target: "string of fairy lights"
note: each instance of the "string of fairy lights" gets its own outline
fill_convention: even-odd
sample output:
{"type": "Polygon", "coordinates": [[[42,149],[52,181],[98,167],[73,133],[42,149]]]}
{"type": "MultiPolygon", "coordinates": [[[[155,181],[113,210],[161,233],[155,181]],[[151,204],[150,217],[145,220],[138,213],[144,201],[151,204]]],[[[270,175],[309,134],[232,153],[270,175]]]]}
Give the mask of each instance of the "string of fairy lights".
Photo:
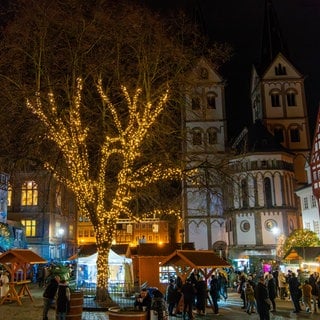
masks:
{"type": "Polygon", "coordinates": [[[107,132],[101,145],[101,160],[93,165],[98,166],[98,176],[94,179],[90,174],[90,161],[88,155],[87,137],[90,129],[84,125],[81,116],[81,112],[83,83],[80,77],[77,82],[76,91],[68,113],[61,116],[58,111],[58,107],[53,93],[48,93],[49,103],[49,108],[43,104],[39,93],[37,93],[34,100],[27,99],[26,105],[39,119],[48,131],[47,137],[57,145],[64,159],[69,172],[69,177],[65,176],[59,172],[53,164],[46,163],[45,168],[53,173],[56,179],[64,183],[76,196],[80,213],[88,217],[92,222],[95,232],[98,250],[97,269],[98,273],[97,284],[98,288],[108,288],[108,255],[116,230],[116,225],[119,217],[124,215],[135,221],[157,215],[170,214],[179,217],[181,213],[174,210],[160,210],[156,209],[151,212],[141,214],[139,218],[129,207],[129,203],[134,197],[133,189],[141,187],[145,187],[155,182],[182,177],[182,172],[180,168],[167,168],[161,165],[148,164],[138,169],[133,169],[136,161],[141,155],[140,147],[143,143],[150,128],[154,126],[160,114],[165,107],[168,97],[167,90],[155,105],[149,102],[142,105],[140,101],[141,92],[139,88],[132,97],[124,86],[122,90],[128,109],[128,118],[123,123],[117,109],[103,89],[102,79],[98,81],[97,90],[102,101],[107,107],[112,117],[113,123],[116,129],[116,136],[111,136],[107,132]],[[117,187],[114,193],[110,208],[106,208],[105,199],[108,182],[105,177],[109,158],[115,154],[122,156],[122,166],[117,175],[117,187]]]}

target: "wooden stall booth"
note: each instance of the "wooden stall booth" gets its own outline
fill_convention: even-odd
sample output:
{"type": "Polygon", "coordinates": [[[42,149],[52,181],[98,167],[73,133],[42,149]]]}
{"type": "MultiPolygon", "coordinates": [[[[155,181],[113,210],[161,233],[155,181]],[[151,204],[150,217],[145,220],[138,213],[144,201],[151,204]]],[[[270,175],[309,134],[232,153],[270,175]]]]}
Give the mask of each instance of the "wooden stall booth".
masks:
{"type": "Polygon", "coordinates": [[[6,301],[17,301],[21,306],[21,297],[28,296],[33,303],[33,299],[31,293],[28,286],[31,281],[28,277],[32,268],[32,264],[43,264],[48,262],[32,251],[27,249],[12,249],[0,255],[0,263],[5,269],[9,273],[9,277],[8,290],[4,296],[0,299],[0,306],[6,301]]]}
{"type": "Polygon", "coordinates": [[[171,266],[175,270],[176,276],[179,276],[183,282],[187,279],[194,270],[199,270],[204,277],[206,281],[210,278],[214,271],[219,268],[226,268],[231,267],[231,265],[212,251],[206,250],[177,250],[161,262],[161,267],[167,266],[171,266]]]}

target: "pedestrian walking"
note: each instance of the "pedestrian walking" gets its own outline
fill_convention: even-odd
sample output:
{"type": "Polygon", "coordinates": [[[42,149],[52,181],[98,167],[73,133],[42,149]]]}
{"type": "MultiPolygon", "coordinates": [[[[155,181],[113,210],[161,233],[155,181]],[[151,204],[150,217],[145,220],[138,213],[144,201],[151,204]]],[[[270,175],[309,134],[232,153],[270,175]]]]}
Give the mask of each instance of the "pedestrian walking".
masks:
{"type": "Polygon", "coordinates": [[[191,320],[193,319],[193,315],[192,311],[195,298],[195,289],[193,285],[192,284],[191,279],[188,278],[184,284],[183,285],[181,289],[182,296],[183,300],[183,319],[186,319],[186,315],[188,315],[189,320],[191,320]]]}
{"type": "Polygon", "coordinates": [[[228,281],[226,276],[225,276],[223,272],[219,272],[218,277],[219,291],[220,297],[221,297],[226,301],[228,297],[227,288],[228,281]]]}
{"type": "Polygon", "coordinates": [[[272,309],[271,311],[275,312],[276,310],[276,304],[275,300],[277,295],[277,288],[275,280],[272,274],[268,274],[267,277],[267,286],[269,295],[269,299],[271,300],[272,305],[272,309]]]}
{"type": "Polygon", "coordinates": [[[308,280],[305,280],[304,284],[303,284],[301,289],[302,291],[302,300],[306,308],[306,312],[311,312],[311,306],[312,290],[312,286],[310,285],[308,280]]]}
{"type": "Polygon", "coordinates": [[[174,279],[170,279],[169,284],[166,289],[165,299],[167,303],[169,316],[173,316],[174,308],[176,307],[177,299],[177,292],[174,283],[174,279]]]}
{"type": "Polygon", "coordinates": [[[219,289],[218,280],[215,275],[212,275],[211,277],[210,286],[209,290],[210,296],[211,297],[214,309],[214,312],[217,316],[219,313],[218,299],[219,297],[219,289]]]}
{"type": "Polygon", "coordinates": [[[255,297],[257,306],[257,310],[259,315],[259,319],[262,320],[270,320],[270,309],[272,305],[270,298],[269,300],[269,295],[267,286],[265,285],[265,281],[264,277],[260,277],[255,289],[255,297]]]}
{"type": "Polygon", "coordinates": [[[60,277],[57,275],[51,279],[47,285],[43,294],[43,320],[48,320],[48,312],[50,308],[54,301],[56,292],[57,291],[60,280],[60,277]]]}
{"type": "Polygon", "coordinates": [[[312,288],[312,292],[313,308],[314,313],[317,313],[317,303],[319,298],[320,292],[317,282],[319,281],[319,276],[318,272],[314,272],[314,273],[310,275],[309,280],[309,284],[310,284],[312,288]]]}
{"type": "Polygon", "coordinates": [[[302,311],[300,304],[300,300],[302,296],[302,292],[300,288],[301,285],[295,273],[294,274],[292,271],[291,276],[289,279],[289,288],[290,294],[294,308],[295,308],[293,312],[296,313],[300,313],[298,312],[302,311]]]}
{"type": "Polygon", "coordinates": [[[256,304],[254,292],[254,288],[251,286],[249,282],[247,282],[246,285],[245,290],[245,294],[246,298],[247,306],[246,312],[251,315],[251,314],[256,308],[256,304]]]}
{"type": "Polygon", "coordinates": [[[56,320],[66,320],[66,316],[68,311],[69,311],[70,305],[70,290],[65,280],[64,279],[60,281],[55,297],[56,303],[56,320]]]}
{"type": "Polygon", "coordinates": [[[207,298],[208,293],[207,290],[207,285],[203,277],[201,275],[195,286],[196,294],[196,305],[197,313],[200,315],[205,315],[207,298]]]}

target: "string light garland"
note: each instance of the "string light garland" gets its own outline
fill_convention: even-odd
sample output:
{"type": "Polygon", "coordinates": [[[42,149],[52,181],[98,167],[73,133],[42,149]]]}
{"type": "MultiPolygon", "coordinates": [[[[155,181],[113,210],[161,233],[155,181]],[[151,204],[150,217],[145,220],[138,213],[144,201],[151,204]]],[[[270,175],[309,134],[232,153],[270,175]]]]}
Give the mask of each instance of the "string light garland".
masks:
{"type": "Polygon", "coordinates": [[[134,192],[135,188],[145,187],[156,182],[173,179],[181,179],[183,174],[180,168],[168,168],[161,164],[147,164],[139,168],[135,168],[136,161],[142,156],[140,149],[151,127],[154,126],[159,116],[164,109],[168,98],[168,90],[162,95],[156,105],[149,102],[142,104],[140,100],[141,90],[136,90],[135,94],[131,97],[127,89],[122,86],[122,90],[128,109],[128,116],[126,121],[122,121],[117,109],[103,89],[102,79],[98,81],[97,90],[103,103],[109,111],[117,133],[112,135],[106,133],[100,146],[100,158],[98,163],[94,163],[98,170],[98,174],[95,178],[90,175],[90,160],[88,154],[88,138],[89,128],[85,126],[81,117],[81,112],[83,83],[81,77],[77,81],[76,91],[68,111],[63,116],[59,115],[53,92],[48,93],[49,109],[43,104],[39,92],[35,96],[35,100],[27,99],[26,105],[40,120],[47,130],[47,138],[56,144],[62,155],[68,170],[68,177],[57,170],[53,163],[45,163],[45,168],[53,173],[56,179],[62,182],[75,194],[80,214],[90,219],[95,232],[98,251],[97,268],[97,288],[108,289],[108,255],[115,235],[118,218],[125,216],[135,221],[140,221],[156,215],[169,214],[181,218],[180,212],[173,210],[155,210],[151,212],[141,214],[139,218],[129,207],[130,203],[135,196],[134,192]],[[109,185],[106,172],[110,158],[115,155],[121,156],[121,167],[117,175],[117,185],[110,205],[107,209],[105,198],[106,192],[109,185]]]}

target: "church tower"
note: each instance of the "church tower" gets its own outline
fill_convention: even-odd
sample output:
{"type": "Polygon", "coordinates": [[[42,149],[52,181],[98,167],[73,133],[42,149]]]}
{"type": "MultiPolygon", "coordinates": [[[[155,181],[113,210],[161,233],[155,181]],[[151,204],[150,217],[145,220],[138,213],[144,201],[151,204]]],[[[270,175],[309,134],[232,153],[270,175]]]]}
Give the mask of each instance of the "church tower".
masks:
{"type": "Polygon", "coordinates": [[[182,120],[184,137],[183,150],[183,157],[187,169],[196,169],[195,175],[191,180],[185,179],[183,186],[183,199],[182,204],[185,238],[186,242],[193,242],[196,249],[206,249],[225,250],[226,244],[224,240],[225,232],[223,213],[221,181],[218,177],[217,167],[222,163],[227,139],[227,130],[225,108],[225,82],[213,66],[205,58],[201,58],[196,66],[188,77],[189,84],[184,105],[182,109],[182,120]]]}
{"type": "Polygon", "coordinates": [[[294,166],[296,179],[298,184],[306,183],[307,179],[304,167],[310,151],[310,136],[304,85],[304,77],[295,67],[289,59],[288,49],[282,36],[277,16],[271,0],[265,0],[265,12],[261,56],[261,60],[259,65],[253,68],[251,84],[251,100],[253,121],[261,120],[270,133],[274,135],[277,141],[295,154],[294,166]]]}

